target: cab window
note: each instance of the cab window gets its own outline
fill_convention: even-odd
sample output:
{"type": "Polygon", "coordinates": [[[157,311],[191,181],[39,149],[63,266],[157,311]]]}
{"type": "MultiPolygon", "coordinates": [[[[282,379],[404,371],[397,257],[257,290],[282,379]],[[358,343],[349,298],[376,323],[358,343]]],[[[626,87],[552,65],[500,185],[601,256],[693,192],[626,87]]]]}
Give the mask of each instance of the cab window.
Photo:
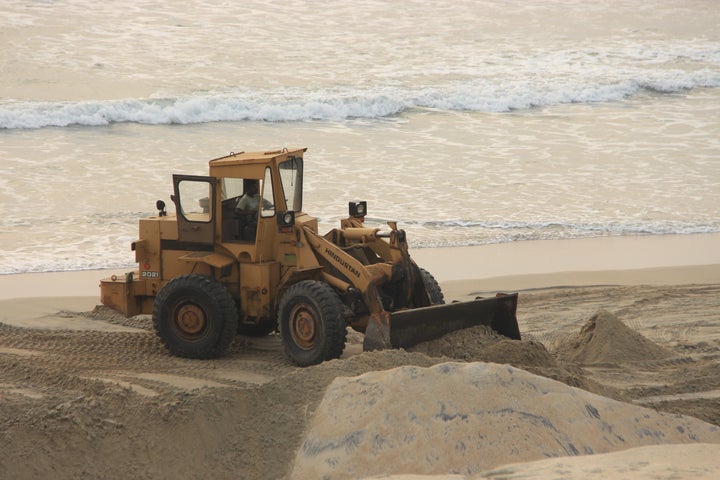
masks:
{"type": "Polygon", "coordinates": [[[181,180],[178,184],[178,190],[180,201],[180,212],[188,221],[203,222],[210,222],[212,218],[212,210],[213,206],[210,200],[212,190],[212,186],[209,182],[192,180],[181,180]]]}
{"type": "Polygon", "coordinates": [[[275,215],[274,196],[271,169],[266,167],[265,175],[265,179],[263,183],[261,209],[261,217],[271,217],[275,215]]]}
{"type": "Polygon", "coordinates": [[[296,211],[301,211],[302,207],[302,182],[303,158],[290,157],[291,158],[279,164],[279,170],[284,194],[287,205],[287,210],[296,211]]]}

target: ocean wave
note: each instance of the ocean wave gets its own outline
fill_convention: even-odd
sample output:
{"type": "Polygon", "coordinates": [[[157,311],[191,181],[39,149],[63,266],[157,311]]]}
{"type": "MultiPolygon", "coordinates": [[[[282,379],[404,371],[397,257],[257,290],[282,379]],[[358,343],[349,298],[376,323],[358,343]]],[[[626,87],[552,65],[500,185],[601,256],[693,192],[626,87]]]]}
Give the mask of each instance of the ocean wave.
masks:
{"type": "Polygon", "coordinates": [[[710,223],[704,223],[669,221],[625,222],[615,221],[592,223],[581,223],[577,222],[569,223],[550,221],[531,222],[459,220],[441,220],[421,221],[405,220],[402,224],[435,229],[448,228],[481,229],[491,231],[515,230],[554,231],[564,230],[570,232],[633,234],[684,234],[720,232],[720,222],[710,223]]]}
{"type": "Polygon", "coordinates": [[[635,72],[597,83],[568,80],[529,78],[501,82],[484,78],[438,86],[411,88],[384,86],[369,88],[346,87],[308,91],[296,88],[267,92],[239,89],[231,92],[209,93],[173,97],[95,101],[25,102],[8,100],[0,103],[0,129],[33,129],[47,127],[64,127],[73,125],[100,126],[114,123],[163,124],[185,124],[248,121],[277,122],[311,121],[339,121],[349,119],[367,119],[388,117],[413,109],[431,109],[453,111],[502,112],[563,104],[619,101],[644,91],[672,93],[695,88],[720,86],[720,71],[707,69],[693,71],[671,70],[635,72]]]}
{"type": "MultiPolygon", "coordinates": [[[[561,221],[491,221],[455,219],[451,220],[418,220],[406,219],[398,223],[398,227],[406,231],[410,244],[415,247],[445,247],[470,246],[532,240],[553,240],[619,236],[662,235],[683,235],[720,233],[720,221],[713,222],[655,221],[614,221],[610,220],[603,222],[561,221]]],[[[387,230],[386,219],[366,216],[365,223],[367,227],[378,227],[382,230],[387,230]]],[[[319,218],[321,232],[331,229],[339,223],[339,217],[319,218]]]]}
{"type": "Polygon", "coordinates": [[[439,247],[470,246],[532,240],[552,240],[618,236],[661,235],[676,235],[720,233],[720,223],[697,223],[672,221],[660,222],[617,222],[595,223],[531,222],[475,221],[448,220],[444,221],[405,221],[399,226],[408,232],[410,244],[415,247],[439,247]]]}

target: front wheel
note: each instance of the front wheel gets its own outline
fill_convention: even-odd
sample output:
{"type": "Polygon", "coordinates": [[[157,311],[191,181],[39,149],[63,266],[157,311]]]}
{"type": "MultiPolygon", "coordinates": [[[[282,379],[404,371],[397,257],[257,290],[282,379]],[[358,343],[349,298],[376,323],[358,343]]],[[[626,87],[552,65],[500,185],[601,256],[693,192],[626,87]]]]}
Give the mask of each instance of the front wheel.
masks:
{"type": "Polygon", "coordinates": [[[233,339],[238,327],[237,322],[238,315],[234,300],[228,291],[216,280],[200,275],[191,274],[176,277],[162,288],[155,299],[153,307],[153,326],[156,333],[163,343],[172,354],[183,357],[203,359],[220,357],[233,339]]]}
{"type": "Polygon", "coordinates": [[[293,285],[285,292],[280,303],[278,315],[280,329],[286,352],[293,362],[299,366],[306,366],[318,364],[324,361],[340,357],[344,350],[347,332],[344,315],[344,306],[336,292],[327,284],[319,281],[307,280],[293,285]]]}
{"type": "Polygon", "coordinates": [[[445,304],[444,296],[439,284],[432,274],[428,271],[421,267],[419,269],[423,283],[427,291],[430,301],[432,305],[445,304]]]}

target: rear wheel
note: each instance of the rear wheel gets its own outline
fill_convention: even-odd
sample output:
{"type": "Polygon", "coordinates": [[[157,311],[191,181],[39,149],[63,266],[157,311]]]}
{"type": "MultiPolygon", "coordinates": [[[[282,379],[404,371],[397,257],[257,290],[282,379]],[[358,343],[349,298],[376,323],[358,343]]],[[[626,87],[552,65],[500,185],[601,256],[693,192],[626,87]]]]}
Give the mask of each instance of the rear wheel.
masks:
{"type": "Polygon", "coordinates": [[[419,269],[423,282],[428,294],[431,304],[435,305],[438,304],[445,304],[444,296],[442,292],[441,288],[439,284],[430,272],[419,266],[419,269]]]}
{"type": "Polygon", "coordinates": [[[280,303],[278,316],[281,333],[286,352],[293,362],[300,366],[306,366],[318,364],[324,361],[340,357],[344,349],[347,334],[344,315],[344,306],[336,292],[327,284],[318,281],[306,280],[293,285],[285,292],[280,303]]]}
{"type": "Polygon", "coordinates": [[[230,294],[219,282],[204,276],[191,274],[178,277],[172,280],[160,290],[154,302],[153,311],[153,326],[158,336],[171,353],[181,357],[205,359],[218,357],[223,353],[234,337],[237,327],[237,311],[234,300],[230,294]]]}

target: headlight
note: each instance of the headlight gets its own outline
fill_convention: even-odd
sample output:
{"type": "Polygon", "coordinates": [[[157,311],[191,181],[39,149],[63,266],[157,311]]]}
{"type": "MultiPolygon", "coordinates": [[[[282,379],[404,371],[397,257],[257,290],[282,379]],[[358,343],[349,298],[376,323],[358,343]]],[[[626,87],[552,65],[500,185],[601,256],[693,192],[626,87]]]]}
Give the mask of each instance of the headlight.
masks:
{"type": "Polygon", "coordinates": [[[295,222],[295,211],[285,211],[287,212],[282,212],[277,215],[277,220],[278,228],[281,233],[288,233],[292,232],[292,228],[295,222]]]}

